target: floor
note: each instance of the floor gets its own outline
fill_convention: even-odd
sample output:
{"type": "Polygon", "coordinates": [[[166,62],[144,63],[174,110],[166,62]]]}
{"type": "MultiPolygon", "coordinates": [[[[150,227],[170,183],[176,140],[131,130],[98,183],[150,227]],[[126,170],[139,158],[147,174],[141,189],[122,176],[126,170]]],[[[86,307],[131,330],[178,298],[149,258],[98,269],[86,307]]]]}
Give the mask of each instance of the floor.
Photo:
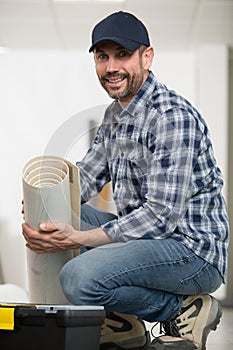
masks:
{"type": "MultiPolygon", "coordinates": [[[[212,331],[209,335],[207,341],[206,350],[229,350],[233,349],[233,308],[223,308],[223,315],[216,331],[212,331]]],[[[158,334],[158,329],[156,326],[154,334],[158,334]]],[[[147,324],[149,330],[151,328],[150,324],[147,324]]]]}
{"type": "Polygon", "coordinates": [[[224,308],[223,311],[223,315],[219,325],[216,331],[210,333],[207,342],[207,349],[205,350],[229,350],[233,348],[233,308],[224,308]]]}

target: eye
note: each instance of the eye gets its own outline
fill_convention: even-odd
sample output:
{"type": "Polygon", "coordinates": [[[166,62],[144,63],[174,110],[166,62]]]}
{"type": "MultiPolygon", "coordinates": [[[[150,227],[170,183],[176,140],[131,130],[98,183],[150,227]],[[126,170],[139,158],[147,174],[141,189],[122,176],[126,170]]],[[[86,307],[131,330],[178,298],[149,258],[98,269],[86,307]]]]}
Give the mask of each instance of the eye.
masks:
{"type": "Polygon", "coordinates": [[[118,54],[120,58],[127,58],[131,56],[131,53],[130,52],[126,50],[123,50],[118,53],[118,54]]]}
{"type": "Polygon", "coordinates": [[[98,61],[102,61],[107,60],[108,56],[107,55],[103,53],[100,53],[96,55],[96,58],[98,61]]]}

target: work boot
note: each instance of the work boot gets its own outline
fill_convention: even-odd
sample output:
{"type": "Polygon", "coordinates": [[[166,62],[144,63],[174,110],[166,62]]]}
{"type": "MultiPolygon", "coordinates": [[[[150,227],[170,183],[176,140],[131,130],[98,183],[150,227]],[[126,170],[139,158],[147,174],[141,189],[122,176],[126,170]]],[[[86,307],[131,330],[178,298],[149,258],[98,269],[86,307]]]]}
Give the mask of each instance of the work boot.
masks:
{"type": "Polygon", "coordinates": [[[149,333],[146,329],[144,323],[137,317],[133,315],[129,315],[120,313],[114,313],[107,313],[105,321],[101,329],[100,346],[100,350],[113,349],[131,349],[135,350],[140,349],[145,349],[150,342],[150,337],[149,333]]]}
{"type": "Polygon", "coordinates": [[[164,328],[165,334],[153,340],[149,348],[155,350],[206,350],[206,345],[207,337],[210,331],[216,329],[222,315],[221,309],[216,299],[209,295],[196,295],[187,297],[184,301],[179,315],[173,320],[163,322],[162,327],[164,328]]]}

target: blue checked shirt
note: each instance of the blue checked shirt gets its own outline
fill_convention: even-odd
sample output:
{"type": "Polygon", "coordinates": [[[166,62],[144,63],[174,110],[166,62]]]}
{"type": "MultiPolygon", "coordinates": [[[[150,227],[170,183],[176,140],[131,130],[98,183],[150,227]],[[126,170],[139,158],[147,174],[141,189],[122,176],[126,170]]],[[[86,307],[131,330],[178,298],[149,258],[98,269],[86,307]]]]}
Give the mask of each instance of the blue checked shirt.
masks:
{"type": "Polygon", "coordinates": [[[207,126],[197,110],[186,100],[157,81],[151,71],[149,77],[133,100],[123,110],[118,102],[113,102],[107,109],[102,123],[99,128],[95,139],[91,147],[82,161],[77,163],[80,170],[82,202],[86,202],[100,191],[107,182],[112,181],[113,196],[119,218],[102,225],[103,230],[115,241],[125,242],[129,240],[140,239],[164,239],[171,237],[179,241],[192,250],[199,256],[216,267],[225,279],[226,273],[228,237],[228,219],[225,203],[221,193],[223,182],[222,176],[215,160],[207,126]]]}

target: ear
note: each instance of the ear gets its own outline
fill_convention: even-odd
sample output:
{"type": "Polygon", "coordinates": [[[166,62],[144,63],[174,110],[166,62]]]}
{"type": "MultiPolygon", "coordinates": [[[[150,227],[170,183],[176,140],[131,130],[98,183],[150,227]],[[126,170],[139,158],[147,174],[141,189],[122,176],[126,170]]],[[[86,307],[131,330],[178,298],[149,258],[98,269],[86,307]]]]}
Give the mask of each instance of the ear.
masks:
{"type": "Polygon", "coordinates": [[[146,48],[143,53],[143,62],[144,68],[145,70],[149,70],[152,64],[153,59],[154,55],[154,51],[153,47],[150,46],[146,48]]]}

